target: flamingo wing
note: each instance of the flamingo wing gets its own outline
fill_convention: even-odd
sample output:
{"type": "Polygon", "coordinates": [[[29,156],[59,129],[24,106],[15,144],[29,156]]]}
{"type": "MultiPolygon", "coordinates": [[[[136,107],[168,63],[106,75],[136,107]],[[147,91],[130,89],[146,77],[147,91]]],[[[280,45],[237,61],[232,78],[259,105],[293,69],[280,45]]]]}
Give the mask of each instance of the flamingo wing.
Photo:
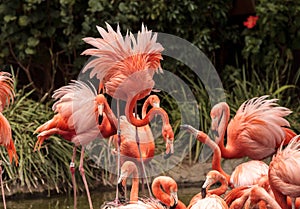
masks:
{"type": "Polygon", "coordinates": [[[276,104],[277,99],[265,99],[269,96],[261,96],[263,97],[254,98],[250,100],[243,103],[236,113],[235,117],[232,119],[228,125],[227,132],[227,141],[228,145],[235,146],[241,152],[245,155],[250,157],[253,159],[261,159],[266,157],[274,153],[281,143],[285,138],[285,130],[281,127],[290,127],[289,123],[284,117],[290,114],[292,112],[287,108],[278,106],[277,102],[276,104]]]}
{"type": "Polygon", "coordinates": [[[237,166],[231,175],[230,182],[230,183],[234,185],[234,187],[246,186],[250,186],[258,183],[262,176],[267,176],[268,174],[269,167],[265,162],[256,160],[252,160],[241,164],[237,166]]]}
{"type": "Polygon", "coordinates": [[[277,153],[273,158],[270,164],[269,178],[272,183],[282,194],[293,197],[300,197],[300,177],[298,174],[300,171],[300,141],[298,141],[299,135],[292,139],[284,150],[281,146],[277,153]]]}
{"type": "Polygon", "coordinates": [[[2,111],[5,107],[6,106],[10,104],[10,102],[13,102],[14,100],[15,93],[14,92],[14,81],[11,77],[11,74],[6,72],[0,72],[0,112],[2,112],[2,111]]]}

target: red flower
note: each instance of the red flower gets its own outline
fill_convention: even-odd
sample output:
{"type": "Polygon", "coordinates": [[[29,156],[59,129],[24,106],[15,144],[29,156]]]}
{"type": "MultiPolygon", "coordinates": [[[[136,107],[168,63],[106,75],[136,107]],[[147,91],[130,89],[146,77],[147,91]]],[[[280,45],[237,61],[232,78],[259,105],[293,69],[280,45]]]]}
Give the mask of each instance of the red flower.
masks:
{"type": "Polygon", "coordinates": [[[257,16],[250,16],[246,19],[248,20],[243,23],[244,25],[245,26],[250,29],[254,27],[255,26],[257,21],[259,17],[257,16]]]}

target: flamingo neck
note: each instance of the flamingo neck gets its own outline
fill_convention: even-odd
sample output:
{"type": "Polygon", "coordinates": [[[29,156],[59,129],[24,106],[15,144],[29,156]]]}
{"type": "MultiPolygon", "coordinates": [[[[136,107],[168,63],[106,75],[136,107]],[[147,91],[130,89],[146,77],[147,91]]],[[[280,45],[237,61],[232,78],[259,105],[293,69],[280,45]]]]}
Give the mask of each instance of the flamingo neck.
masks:
{"type": "Polygon", "coordinates": [[[130,194],[130,203],[137,203],[138,201],[139,184],[139,178],[137,177],[133,177],[132,180],[132,186],[130,194]]]}
{"type": "Polygon", "coordinates": [[[164,126],[168,124],[169,124],[169,119],[167,114],[163,109],[159,107],[155,107],[151,108],[147,114],[141,119],[136,118],[134,115],[133,111],[135,107],[138,97],[139,99],[139,95],[140,94],[136,95],[126,103],[125,112],[127,119],[132,125],[139,127],[147,125],[152,120],[155,115],[159,115],[163,118],[162,119],[164,126]]]}
{"type": "MultiPolygon", "coordinates": [[[[215,170],[219,171],[222,175],[224,175],[228,183],[229,181],[230,183],[230,175],[229,175],[222,169],[221,164],[221,152],[219,146],[206,135],[206,137],[204,141],[200,140],[197,138],[198,140],[207,145],[212,149],[214,154],[213,153],[212,165],[212,169],[215,170]]],[[[224,189],[222,183],[221,189],[224,189]]],[[[227,190],[227,186],[226,185],[226,189],[225,192],[227,190]]]]}
{"type": "Polygon", "coordinates": [[[272,190],[276,201],[280,206],[283,209],[287,209],[289,208],[287,203],[287,199],[286,195],[284,195],[279,191],[275,188],[274,187],[271,183],[270,185],[272,190]]]}
{"type": "Polygon", "coordinates": [[[262,200],[266,203],[269,204],[270,207],[274,209],[281,209],[281,208],[277,202],[270,196],[264,188],[260,187],[258,187],[251,191],[251,198],[250,196],[251,201],[254,201],[254,203],[258,202],[262,200]]]}
{"type": "Polygon", "coordinates": [[[230,158],[231,154],[231,151],[227,148],[229,147],[225,147],[224,143],[224,139],[228,124],[228,122],[230,118],[230,109],[227,103],[223,102],[225,103],[222,103],[222,116],[220,122],[219,129],[218,127],[219,136],[216,141],[218,145],[220,148],[221,152],[221,156],[225,158],[230,158]]]}
{"type": "Polygon", "coordinates": [[[113,129],[117,130],[118,122],[118,121],[115,115],[111,109],[109,105],[105,99],[104,106],[104,111],[107,117],[107,118],[112,126],[113,129]]]}
{"type": "Polygon", "coordinates": [[[166,186],[163,181],[157,180],[159,181],[154,181],[152,185],[152,191],[155,197],[158,199],[164,204],[168,206],[171,206],[171,200],[170,195],[165,192],[166,190],[166,186]]]}

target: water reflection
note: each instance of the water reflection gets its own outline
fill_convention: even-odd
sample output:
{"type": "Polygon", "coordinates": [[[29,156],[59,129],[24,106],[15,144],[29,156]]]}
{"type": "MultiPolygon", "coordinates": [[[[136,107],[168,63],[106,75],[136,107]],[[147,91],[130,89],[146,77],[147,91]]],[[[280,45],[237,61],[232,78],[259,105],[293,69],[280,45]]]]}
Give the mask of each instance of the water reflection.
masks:
{"type": "MultiPolygon", "coordinates": [[[[18,198],[18,196],[14,196],[13,198],[7,198],[7,208],[10,209],[73,209],[73,199],[72,195],[64,194],[60,195],[53,195],[50,197],[40,197],[18,198]]],[[[91,193],[94,209],[100,208],[100,207],[104,201],[109,201],[115,198],[115,190],[105,191],[99,191],[93,190],[91,193]]],[[[196,193],[200,192],[200,184],[199,187],[190,187],[180,188],[178,192],[179,199],[187,205],[189,201],[196,193]]],[[[88,201],[84,193],[78,195],[78,209],[89,209],[88,201]]],[[[3,205],[1,200],[0,205],[0,209],[3,209],[3,205]]]]}

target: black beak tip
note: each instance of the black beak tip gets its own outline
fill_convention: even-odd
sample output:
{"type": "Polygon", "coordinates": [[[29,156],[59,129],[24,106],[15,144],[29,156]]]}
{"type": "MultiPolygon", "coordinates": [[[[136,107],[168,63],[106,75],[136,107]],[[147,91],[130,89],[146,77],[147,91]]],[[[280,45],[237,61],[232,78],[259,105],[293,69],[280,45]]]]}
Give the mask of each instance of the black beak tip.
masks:
{"type": "Polygon", "coordinates": [[[212,130],[213,137],[214,136],[219,137],[219,134],[217,130],[212,130]]]}
{"type": "Polygon", "coordinates": [[[125,190],[122,184],[123,183],[118,183],[118,190],[121,196],[124,196],[125,195],[125,191],[123,190],[125,190]]]}
{"type": "Polygon", "coordinates": [[[99,115],[98,118],[98,125],[101,125],[103,120],[103,115],[99,115]]]}
{"type": "Polygon", "coordinates": [[[172,157],[172,153],[170,151],[167,155],[165,152],[164,157],[164,159],[168,159],[171,155],[172,157]]]}
{"type": "Polygon", "coordinates": [[[206,188],[202,188],[201,193],[202,199],[206,197],[206,188]]]}

